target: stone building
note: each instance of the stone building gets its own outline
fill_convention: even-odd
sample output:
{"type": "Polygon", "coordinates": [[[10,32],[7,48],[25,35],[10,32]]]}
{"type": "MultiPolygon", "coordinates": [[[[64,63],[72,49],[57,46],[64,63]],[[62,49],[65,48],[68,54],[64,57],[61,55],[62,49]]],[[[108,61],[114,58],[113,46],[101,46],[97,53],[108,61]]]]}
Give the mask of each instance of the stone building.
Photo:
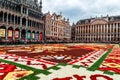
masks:
{"type": "Polygon", "coordinates": [[[38,0],[0,0],[0,40],[2,41],[6,41],[10,42],[15,41],[25,41],[23,40],[28,41],[37,41],[41,40],[38,38],[40,38],[40,34],[43,34],[44,32],[44,21],[42,19],[43,14],[42,13],[42,0],[38,4],[38,0]]]}
{"type": "Polygon", "coordinates": [[[49,12],[44,15],[45,25],[45,36],[46,42],[69,42],[71,39],[71,27],[69,21],[69,19],[62,18],[62,14],[60,13],[58,16],[56,13],[50,14],[50,12],[49,12]]]}
{"type": "Polygon", "coordinates": [[[104,42],[119,43],[120,41],[120,16],[108,16],[108,15],[105,17],[99,17],[87,19],[79,20],[75,25],[75,41],[78,42],[104,42]]]}

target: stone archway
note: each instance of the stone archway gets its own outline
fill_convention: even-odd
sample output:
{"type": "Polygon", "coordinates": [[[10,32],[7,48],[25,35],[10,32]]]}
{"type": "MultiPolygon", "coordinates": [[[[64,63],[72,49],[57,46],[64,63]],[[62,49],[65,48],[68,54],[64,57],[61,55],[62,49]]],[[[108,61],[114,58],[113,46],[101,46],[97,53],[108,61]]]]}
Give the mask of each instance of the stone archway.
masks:
{"type": "Polygon", "coordinates": [[[24,40],[26,39],[26,30],[24,28],[21,32],[21,39],[24,40]]]}
{"type": "Polygon", "coordinates": [[[3,11],[0,11],[0,22],[4,21],[3,20],[3,11]]]}
{"type": "Polygon", "coordinates": [[[32,31],[28,30],[27,35],[27,39],[30,40],[31,40],[31,32],[32,31]]]}

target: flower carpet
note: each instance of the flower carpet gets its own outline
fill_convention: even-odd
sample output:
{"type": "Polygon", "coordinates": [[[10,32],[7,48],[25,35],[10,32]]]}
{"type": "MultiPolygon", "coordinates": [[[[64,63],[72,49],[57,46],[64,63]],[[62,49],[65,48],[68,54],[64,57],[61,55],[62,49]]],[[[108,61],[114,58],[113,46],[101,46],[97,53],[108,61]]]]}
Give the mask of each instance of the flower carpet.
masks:
{"type": "Polygon", "coordinates": [[[120,46],[117,44],[85,44],[79,43],[81,44],[51,44],[37,45],[9,46],[1,46],[0,49],[0,80],[120,80],[120,46]]]}

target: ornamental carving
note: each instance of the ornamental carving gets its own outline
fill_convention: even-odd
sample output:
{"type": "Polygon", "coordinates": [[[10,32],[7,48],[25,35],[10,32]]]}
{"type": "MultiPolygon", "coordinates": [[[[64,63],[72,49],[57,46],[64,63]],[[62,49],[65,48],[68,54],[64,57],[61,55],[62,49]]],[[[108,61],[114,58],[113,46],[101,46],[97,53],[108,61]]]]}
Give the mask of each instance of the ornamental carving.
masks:
{"type": "Polygon", "coordinates": [[[99,19],[92,21],[91,24],[107,24],[107,21],[102,19],[99,19]]]}

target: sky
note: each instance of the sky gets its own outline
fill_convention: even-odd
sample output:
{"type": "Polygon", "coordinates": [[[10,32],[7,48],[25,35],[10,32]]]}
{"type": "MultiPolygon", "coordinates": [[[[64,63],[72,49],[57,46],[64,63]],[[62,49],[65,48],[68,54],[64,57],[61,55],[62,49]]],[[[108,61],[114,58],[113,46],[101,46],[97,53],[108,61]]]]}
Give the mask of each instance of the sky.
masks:
{"type": "Polygon", "coordinates": [[[43,2],[43,13],[47,13],[48,11],[52,13],[54,13],[54,12],[58,14],[61,12],[62,12],[62,14],[65,18],[69,18],[71,23],[74,23],[72,22],[76,23],[78,20],[85,19],[93,17],[97,17],[96,16],[98,17],[105,16],[109,15],[110,16],[120,15],[120,0],[42,0],[43,2]]]}

